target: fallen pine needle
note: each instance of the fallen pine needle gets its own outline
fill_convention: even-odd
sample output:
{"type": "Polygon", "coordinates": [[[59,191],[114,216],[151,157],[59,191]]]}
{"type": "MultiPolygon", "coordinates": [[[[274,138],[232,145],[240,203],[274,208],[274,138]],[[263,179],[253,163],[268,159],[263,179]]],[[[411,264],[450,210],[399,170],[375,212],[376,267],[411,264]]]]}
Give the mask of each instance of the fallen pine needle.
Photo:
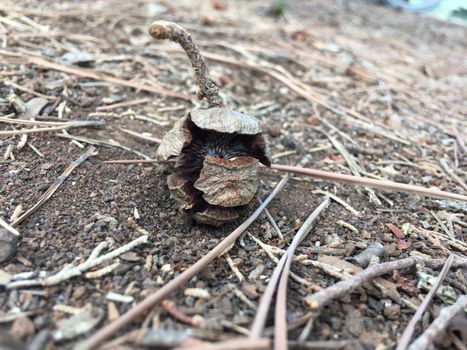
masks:
{"type": "Polygon", "coordinates": [[[266,350],[271,348],[271,340],[267,338],[256,339],[242,338],[235,338],[215,343],[211,343],[203,342],[199,345],[187,346],[179,346],[174,350],[247,350],[266,350]]]}
{"type": "Polygon", "coordinates": [[[141,160],[135,159],[137,160],[130,160],[126,159],[124,160],[114,160],[104,161],[101,163],[106,164],[121,164],[125,165],[132,164],[150,164],[166,162],[167,161],[161,160],[162,161],[151,159],[147,159],[141,160]]]}
{"type": "MultiPolygon", "coordinates": [[[[285,240],[284,239],[283,235],[280,229],[276,223],[274,219],[270,213],[267,209],[265,209],[265,213],[271,225],[281,240],[285,240]]],[[[258,197],[256,197],[257,201],[261,204],[262,204],[262,202],[260,198],[258,197]]]]}
{"type": "Polygon", "coordinates": [[[365,186],[387,190],[409,193],[413,193],[430,197],[449,199],[454,199],[463,201],[467,201],[467,196],[455,193],[446,192],[436,189],[432,189],[419,186],[406,184],[385,180],[379,180],[356,176],[341,174],[313,169],[294,166],[281,165],[277,164],[272,164],[270,168],[274,170],[285,171],[299,174],[330,181],[355,185],[365,186]]]}
{"type": "Polygon", "coordinates": [[[286,253],[286,262],[282,270],[277,292],[275,314],[275,322],[274,326],[275,330],[274,335],[274,349],[279,350],[288,349],[287,336],[286,300],[287,296],[287,286],[289,274],[293,256],[296,249],[301,242],[310,231],[315,220],[328,206],[330,202],[329,198],[327,196],[323,201],[309,216],[296,234],[286,253]]]}
{"type": "Polygon", "coordinates": [[[77,167],[90,157],[93,152],[95,151],[95,147],[91,146],[88,150],[77,159],[70,164],[65,170],[54,182],[48,189],[40,198],[38,202],[12,223],[11,226],[15,226],[23,221],[42,206],[46,202],[50,199],[57,190],[64,182],[67,178],[73,171],[77,167]]]}
{"type": "Polygon", "coordinates": [[[113,104],[102,106],[97,107],[96,110],[99,111],[106,111],[115,109],[119,108],[128,107],[140,104],[147,103],[151,101],[151,99],[147,98],[141,98],[143,99],[139,99],[130,101],[121,102],[113,104]]]}
{"type": "Polygon", "coordinates": [[[446,261],[434,284],[420,305],[404,331],[400,339],[396,350],[405,350],[410,342],[410,341],[415,330],[416,325],[422,317],[424,313],[430,302],[441,285],[447,274],[454,260],[454,255],[450,255],[446,261]]]}
{"type": "Polygon", "coordinates": [[[102,127],[105,123],[102,121],[72,120],[65,122],[53,122],[39,121],[16,119],[5,117],[0,117],[0,122],[12,124],[30,125],[37,126],[47,126],[49,127],[26,129],[14,130],[10,130],[0,131],[0,136],[9,136],[30,134],[35,133],[56,131],[68,129],[72,128],[91,127],[102,127]]]}
{"type": "Polygon", "coordinates": [[[467,307],[467,295],[463,295],[458,297],[456,302],[452,305],[445,307],[440,311],[439,315],[431,324],[425,331],[422,335],[417,338],[408,348],[410,350],[422,350],[426,349],[433,344],[434,339],[445,330],[452,318],[455,316],[465,308],[467,307]]]}
{"type": "Polygon", "coordinates": [[[17,236],[21,236],[20,235],[19,231],[18,231],[11,225],[6,222],[0,217],[0,226],[1,226],[8,231],[13,234],[17,236]]]}
{"type": "Polygon", "coordinates": [[[123,128],[119,128],[122,132],[126,133],[138,139],[155,143],[160,143],[161,141],[161,139],[154,137],[145,135],[128,129],[123,128]]]}
{"type": "Polygon", "coordinates": [[[178,320],[186,324],[190,325],[194,327],[202,328],[204,324],[204,320],[200,317],[190,317],[180,311],[176,308],[176,304],[172,301],[167,299],[162,302],[161,303],[161,307],[169,314],[178,320]]]}
{"type": "Polygon", "coordinates": [[[48,121],[43,121],[20,119],[16,119],[3,116],[4,117],[0,117],[0,121],[11,124],[29,125],[36,126],[56,126],[79,127],[101,127],[105,125],[105,122],[100,120],[70,120],[62,122],[48,121]]]}
{"type": "Polygon", "coordinates": [[[349,204],[340,198],[333,194],[332,194],[329,192],[321,190],[315,190],[311,192],[314,194],[319,194],[323,195],[328,196],[336,202],[342,206],[354,215],[359,217],[360,213],[349,204]]]}
{"type": "Polygon", "coordinates": [[[277,264],[270,279],[270,280],[262,297],[250,332],[249,339],[256,339],[260,338],[265,324],[270,304],[283,269],[287,258],[287,254],[283,254],[283,255],[277,264]]]}
{"type": "MultiPolygon", "coordinates": [[[[436,189],[432,189],[419,186],[400,183],[387,180],[380,180],[331,172],[324,171],[311,168],[307,168],[296,166],[291,166],[275,164],[272,164],[269,169],[289,172],[329,181],[353,185],[364,186],[386,190],[407,193],[413,193],[429,197],[454,200],[467,201],[467,196],[460,194],[443,191],[436,189]]],[[[127,164],[150,163],[158,163],[162,161],[155,159],[148,159],[146,160],[113,160],[102,162],[106,164],[127,164]]]]}
{"type": "Polygon", "coordinates": [[[56,137],[68,139],[99,146],[110,147],[114,147],[122,149],[133,153],[141,157],[146,160],[150,159],[150,157],[138,151],[125,146],[114,140],[110,139],[108,141],[96,139],[91,139],[91,138],[74,135],[68,134],[57,134],[56,137]]]}
{"type": "Polygon", "coordinates": [[[75,66],[60,64],[38,57],[21,53],[12,52],[4,50],[0,50],[0,55],[18,58],[29,64],[33,64],[45,68],[63,72],[81,77],[90,78],[99,81],[103,81],[136,89],[156,93],[165,96],[175,97],[190,101],[195,100],[194,96],[183,94],[171,90],[137,82],[116,78],[112,76],[88,69],[79,68],[75,66]]]}

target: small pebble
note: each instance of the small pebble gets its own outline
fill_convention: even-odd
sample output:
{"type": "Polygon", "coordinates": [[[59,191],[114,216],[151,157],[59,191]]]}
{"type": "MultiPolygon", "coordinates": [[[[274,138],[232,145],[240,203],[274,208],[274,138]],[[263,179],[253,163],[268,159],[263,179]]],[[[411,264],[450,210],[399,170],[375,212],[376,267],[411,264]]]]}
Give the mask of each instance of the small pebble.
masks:
{"type": "Polygon", "coordinates": [[[7,260],[11,258],[16,254],[18,247],[18,236],[17,236],[10,232],[5,229],[0,229],[0,263],[2,263],[7,260]]]}
{"type": "Polygon", "coordinates": [[[296,149],[297,145],[296,144],[293,140],[293,139],[288,137],[284,137],[281,142],[286,148],[291,149],[296,149]]]}
{"type": "Polygon", "coordinates": [[[255,299],[259,296],[256,289],[256,286],[252,284],[248,283],[243,283],[241,289],[242,292],[250,299],[255,299]]]}
{"type": "Polygon", "coordinates": [[[49,170],[53,168],[54,164],[52,163],[44,163],[43,165],[42,163],[41,169],[44,170],[49,170]]]}
{"type": "Polygon", "coordinates": [[[159,214],[159,218],[162,219],[167,219],[169,216],[170,215],[166,212],[160,212],[159,214]]]}
{"type": "Polygon", "coordinates": [[[10,330],[11,333],[15,338],[20,339],[25,338],[35,333],[35,327],[33,322],[27,317],[18,317],[13,323],[10,330]]]}
{"type": "Polygon", "coordinates": [[[263,126],[263,130],[271,136],[273,137],[277,137],[281,135],[282,131],[282,128],[280,123],[276,122],[271,124],[266,124],[263,126]]]}
{"type": "Polygon", "coordinates": [[[399,319],[400,315],[401,308],[400,307],[398,304],[393,304],[386,307],[385,307],[383,312],[385,317],[386,317],[391,320],[395,320],[399,319]]]}

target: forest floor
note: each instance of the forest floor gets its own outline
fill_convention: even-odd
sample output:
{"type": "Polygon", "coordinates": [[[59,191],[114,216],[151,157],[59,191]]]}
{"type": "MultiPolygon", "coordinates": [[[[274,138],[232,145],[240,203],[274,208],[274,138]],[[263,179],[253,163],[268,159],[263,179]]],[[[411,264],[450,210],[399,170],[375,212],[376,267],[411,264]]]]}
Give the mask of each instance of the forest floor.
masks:
{"type": "MultiPolygon", "coordinates": [[[[308,154],[312,156],[309,168],[395,181],[466,195],[467,65],[467,28],[414,14],[350,2],[349,10],[332,1],[289,1],[284,18],[273,17],[265,1],[158,1],[115,1],[1,1],[0,13],[0,133],[0,218],[13,224],[20,234],[17,251],[12,243],[13,257],[0,263],[0,349],[20,348],[17,342],[32,349],[70,348],[118,317],[192,265],[248,217],[219,228],[187,224],[165,185],[171,167],[166,164],[105,164],[109,160],[155,158],[158,141],[178,118],[205,105],[195,99],[197,87],[190,64],[178,46],[168,42],[157,42],[147,34],[148,27],[155,19],[173,20],[188,29],[207,58],[212,79],[218,84],[228,106],[259,118],[269,142],[273,163],[296,165],[308,154]],[[97,246],[105,254],[148,234],[147,242],[138,241],[124,253],[83,270],[81,274],[55,283],[43,279],[71,264],[75,266],[85,262],[97,246]],[[45,204],[15,223],[22,213],[34,206],[72,163],[87,152],[90,157],[75,167],[45,204]],[[95,121],[90,128],[68,123],[72,121],[95,121]],[[40,129],[25,136],[21,129],[61,128],[47,132],[40,129]],[[39,283],[21,283],[32,279],[39,283]]],[[[248,334],[275,264],[309,214],[324,200],[323,192],[332,193],[353,208],[331,201],[297,249],[287,292],[287,316],[290,348],[393,349],[442,267],[414,266],[384,274],[383,288],[368,284],[329,303],[311,318],[307,296],[360,270],[354,257],[379,241],[384,250],[372,258],[386,263],[418,254],[429,260],[467,255],[466,203],[341,184],[295,175],[267,208],[285,239],[280,239],[265,212],[239,238],[233,247],[142,317],[111,336],[113,348],[175,348],[189,339],[215,343],[248,334]]],[[[418,337],[444,307],[467,293],[466,270],[453,265],[414,333],[418,337]]],[[[448,348],[467,341],[467,334],[456,331],[455,326],[467,322],[464,314],[436,346],[448,348]]],[[[259,197],[265,198],[284,174],[263,169],[259,197]]],[[[273,335],[274,311],[270,311],[263,335],[273,335]]]]}

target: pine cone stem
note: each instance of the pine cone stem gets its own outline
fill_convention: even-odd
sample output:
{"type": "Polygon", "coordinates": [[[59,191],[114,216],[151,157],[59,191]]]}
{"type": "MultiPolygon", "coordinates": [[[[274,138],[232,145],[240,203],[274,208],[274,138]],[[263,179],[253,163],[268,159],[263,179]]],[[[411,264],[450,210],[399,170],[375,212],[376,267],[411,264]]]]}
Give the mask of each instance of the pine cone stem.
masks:
{"type": "Polygon", "coordinates": [[[221,97],[219,94],[219,87],[209,78],[208,69],[205,60],[201,54],[199,48],[193,40],[190,34],[182,27],[172,22],[164,21],[156,21],[150,26],[149,31],[150,35],[157,39],[168,39],[181,45],[181,46],[186,53],[194,69],[199,88],[198,97],[201,101],[205,97],[210,108],[213,107],[221,107],[224,105],[221,97]]]}

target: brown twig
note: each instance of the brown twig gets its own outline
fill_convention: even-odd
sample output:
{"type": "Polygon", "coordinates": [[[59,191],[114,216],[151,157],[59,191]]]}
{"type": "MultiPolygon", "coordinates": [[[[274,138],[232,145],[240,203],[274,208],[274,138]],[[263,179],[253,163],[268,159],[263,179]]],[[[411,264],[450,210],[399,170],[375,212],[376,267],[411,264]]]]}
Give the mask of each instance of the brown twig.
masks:
{"type": "Polygon", "coordinates": [[[370,179],[368,178],[329,172],[314,169],[283,165],[276,164],[272,164],[270,168],[271,169],[290,172],[330,181],[355,185],[365,186],[387,190],[410,193],[413,193],[430,197],[449,199],[455,199],[463,201],[467,201],[467,196],[455,193],[446,192],[441,190],[425,188],[420,186],[404,184],[385,180],[370,179]]]}
{"type": "Polygon", "coordinates": [[[114,160],[104,161],[101,163],[106,164],[120,164],[124,165],[131,164],[152,164],[162,162],[160,163],[167,162],[167,161],[150,159],[138,160],[139,159],[131,160],[126,159],[124,160],[114,160]]]}
{"type": "Polygon", "coordinates": [[[425,331],[422,335],[417,338],[408,348],[410,350],[423,350],[428,348],[433,342],[436,337],[444,331],[449,324],[450,320],[465,308],[467,307],[467,295],[459,296],[454,304],[444,308],[440,311],[439,315],[425,331]]]}
{"type": "Polygon", "coordinates": [[[140,140],[147,141],[155,143],[160,143],[161,141],[161,139],[155,137],[144,135],[134,131],[128,129],[122,128],[120,128],[121,131],[130,135],[140,140]]]}
{"type": "Polygon", "coordinates": [[[184,323],[190,325],[194,327],[202,327],[203,325],[203,320],[190,317],[186,315],[177,309],[175,304],[173,301],[165,299],[161,304],[161,307],[168,313],[175,318],[184,323]]]}
{"type": "Polygon", "coordinates": [[[115,109],[120,108],[133,106],[135,105],[147,103],[151,101],[151,99],[147,98],[141,98],[143,99],[139,99],[130,101],[126,101],[108,105],[102,106],[97,107],[96,110],[99,111],[106,111],[115,109]]]}
{"type": "Polygon", "coordinates": [[[271,340],[267,338],[256,339],[242,338],[236,338],[223,341],[216,343],[211,343],[203,342],[202,344],[190,346],[179,346],[174,350],[246,350],[244,349],[253,350],[265,350],[270,349],[271,345],[271,340]]]}
{"type": "Polygon", "coordinates": [[[96,347],[123,327],[134,320],[139,318],[146,312],[151,309],[205,268],[210,263],[219,256],[229,247],[233,244],[236,240],[256,219],[277,194],[281,191],[285,184],[284,178],[288,178],[286,176],[278,183],[270,195],[264,201],[253,213],[253,214],[224,239],[215,247],[189,268],[154,293],[150,295],[140,303],[111,323],[101,329],[85,341],[83,345],[83,349],[90,349],[96,347]]]}
{"type": "MultiPolygon", "coordinates": [[[[375,264],[370,266],[361,272],[356,274],[350,278],[339,282],[329,287],[307,296],[305,301],[307,305],[313,309],[318,309],[325,305],[327,305],[335,299],[339,298],[360,286],[363,283],[369,280],[395,270],[410,267],[420,261],[424,261],[423,257],[413,256],[407,258],[379,264],[375,264]]],[[[445,260],[441,259],[435,259],[426,261],[427,264],[436,264],[445,263],[445,260]]],[[[467,259],[457,258],[453,263],[453,266],[456,266],[456,262],[460,264],[465,264],[467,259]]]]}
{"type": "Polygon", "coordinates": [[[292,259],[296,249],[300,243],[310,231],[314,221],[329,204],[331,202],[327,196],[322,203],[312,212],[297,232],[285,255],[287,256],[285,264],[282,270],[277,292],[276,306],[275,311],[275,318],[274,349],[279,350],[288,349],[287,336],[286,302],[287,294],[287,285],[292,259]]]}
{"type": "Polygon", "coordinates": [[[32,125],[36,126],[40,125],[49,126],[51,127],[27,129],[0,131],[0,136],[7,136],[29,134],[43,132],[48,132],[55,131],[64,130],[72,128],[91,127],[100,127],[104,125],[103,121],[72,120],[65,122],[50,122],[38,121],[14,119],[10,118],[0,117],[0,122],[3,122],[13,124],[32,125]]]}
{"type": "Polygon", "coordinates": [[[193,100],[193,96],[158,87],[127,80],[116,78],[112,76],[88,69],[79,68],[75,66],[70,66],[57,63],[38,57],[21,53],[21,54],[4,50],[0,50],[0,56],[13,57],[25,61],[29,64],[34,64],[41,67],[59,71],[75,75],[81,77],[89,78],[100,81],[104,81],[115,84],[155,93],[165,96],[175,97],[190,101],[193,100]]]}
{"type": "Polygon", "coordinates": [[[404,331],[400,339],[396,350],[405,350],[410,342],[415,329],[416,325],[423,315],[423,314],[437,291],[441,285],[447,274],[454,260],[454,255],[450,255],[446,261],[434,284],[420,305],[404,331]]]}
{"type": "Polygon", "coordinates": [[[52,100],[53,101],[57,100],[59,98],[56,96],[50,96],[44,95],[33,90],[26,88],[15,83],[11,81],[5,81],[5,85],[8,85],[13,87],[18,90],[29,93],[36,96],[44,98],[48,100],[52,100]]]}
{"type": "Polygon", "coordinates": [[[95,147],[91,146],[88,150],[77,159],[70,164],[61,175],[55,181],[41,197],[37,203],[18,218],[10,225],[15,226],[19,224],[36,211],[45,203],[50,199],[57,190],[64,182],[71,173],[77,167],[90,157],[93,152],[95,151],[95,147]]]}
{"type": "Polygon", "coordinates": [[[80,142],[87,143],[93,145],[108,147],[114,147],[122,149],[133,153],[143,158],[143,161],[151,158],[141,152],[120,144],[117,141],[110,139],[108,141],[89,138],[75,135],[65,134],[57,134],[56,137],[62,138],[79,141],[80,142]]]}
{"type": "Polygon", "coordinates": [[[219,90],[217,86],[209,77],[206,63],[200,52],[199,48],[193,40],[190,34],[182,27],[172,22],[162,21],[156,21],[149,27],[149,32],[155,39],[168,39],[178,43],[186,53],[194,69],[199,88],[198,97],[201,101],[204,97],[208,102],[209,107],[223,107],[223,102],[219,94],[219,90]]]}
{"type": "Polygon", "coordinates": [[[347,348],[347,349],[351,349],[353,344],[352,340],[338,340],[316,341],[307,341],[301,342],[300,340],[296,341],[290,340],[288,344],[290,348],[300,350],[310,350],[314,349],[319,350],[335,350],[347,348]]]}

